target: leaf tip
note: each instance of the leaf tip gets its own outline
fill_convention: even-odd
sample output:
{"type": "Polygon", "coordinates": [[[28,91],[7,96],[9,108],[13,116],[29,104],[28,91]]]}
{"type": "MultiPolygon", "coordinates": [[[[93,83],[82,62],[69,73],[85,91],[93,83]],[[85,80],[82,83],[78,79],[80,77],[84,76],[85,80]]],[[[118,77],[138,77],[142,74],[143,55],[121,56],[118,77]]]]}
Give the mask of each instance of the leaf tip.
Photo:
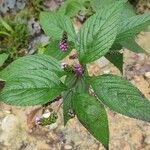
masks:
{"type": "Polygon", "coordinates": [[[109,145],[103,145],[106,150],[109,150],[109,145]]]}

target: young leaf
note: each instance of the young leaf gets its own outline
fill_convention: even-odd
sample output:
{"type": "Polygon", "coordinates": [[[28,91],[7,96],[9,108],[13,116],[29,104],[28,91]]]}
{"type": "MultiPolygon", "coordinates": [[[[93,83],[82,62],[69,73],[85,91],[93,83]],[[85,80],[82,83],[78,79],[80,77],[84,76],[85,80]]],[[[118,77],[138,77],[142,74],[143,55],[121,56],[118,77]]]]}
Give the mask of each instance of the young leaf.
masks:
{"type": "Polygon", "coordinates": [[[64,125],[66,125],[66,124],[71,117],[69,113],[68,115],[68,112],[73,111],[73,101],[75,97],[75,93],[88,93],[88,86],[85,82],[83,78],[77,78],[77,76],[72,73],[68,74],[65,80],[65,85],[68,87],[69,91],[67,91],[63,92],[63,107],[64,121],[64,125]]]}
{"type": "Polygon", "coordinates": [[[92,86],[95,92],[98,97],[103,103],[104,104],[114,111],[115,111],[124,115],[138,119],[150,122],[150,101],[147,100],[139,90],[126,80],[121,77],[114,75],[103,75],[99,76],[87,79],[92,86]]]}
{"type": "Polygon", "coordinates": [[[147,14],[139,15],[138,15],[125,19],[122,21],[121,22],[119,26],[120,27],[119,30],[119,35],[118,33],[116,41],[118,42],[126,40],[127,38],[135,36],[137,34],[143,30],[145,30],[146,26],[147,28],[149,24],[150,26],[150,15],[148,12],[147,14]]]}
{"type": "Polygon", "coordinates": [[[72,23],[70,19],[69,18],[69,17],[59,14],[55,12],[41,12],[40,15],[40,21],[42,28],[47,35],[55,39],[56,40],[60,40],[62,37],[63,32],[66,31],[68,35],[69,40],[71,41],[75,41],[76,39],[76,34],[72,23]]]}
{"type": "Polygon", "coordinates": [[[53,100],[55,98],[64,90],[65,90],[65,87],[60,81],[56,74],[55,74],[49,70],[42,69],[38,69],[36,70],[25,70],[21,72],[16,73],[8,77],[10,78],[5,82],[5,86],[4,88],[0,94],[0,100],[5,102],[5,103],[13,105],[26,106],[30,106],[35,105],[44,104],[48,102],[53,100]]]}
{"type": "Polygon", "coordinates": [[[63,5],[59,8],[58,13],[69,16],[70,17],[71,17],[75,16],[78,12],[80,10],[84,8],[83,6],[83,2],[80,1],[82,0],[69,0],[65,1],[63,5]]]}
{"type": "Polygon", "coordinates": [[[105,59],[106,58],[119,69],[122,74],[123,72],[123,54],[118,51],[114,50],[111,50],[105,55],[105,59]]]}
{"type": "Polygon", "coordinates": [[[0,77],[5,80],[9,79],[10,76],[19,72],[26,71],[42,69],[43,70],[49,70],[54,72],[58,75],[61,75],[63,72],[63,70],[62,70],[59,62],[50,56],[45,55],[41,55],[39,54],[37,55],[29,55],[18,59],[12,63],[6,68],[1,72],[0,77]]]}
{"type": "Polygon", "coordinates": [[[107,116],[104,106],[94,97],[91,96],[87,94],[81,94],[77,93],[75,98],[74,101],[73,105],[74,107],[75,113],[77,116],[79,120],[82,124],[97,140],[103,144],[106,149],[108,149],[109,139],[109,132],[107,116]]]}
{"type": "Polygon", "coordinates": [[[73,73],[69,73],[66,77],[65,81],[65,85],[68,87],[68,91],[63,92],[63,113],[64,121],[64,125],[66,125],[68,121],[71,117],[69,114],[70,109],[72,111],[73,109],[72,104],[74,96],[74,88],[73,90],[74,86],[73,86],[75,83],[77,78],[76,77],[73,73]]]}
{"type": "Polygon", "coordinates": [[[50,42],[50,43],[47,47],[44,53],[44,54],[49,55],[58,60],[62,60],[64,58],[70,53],[73,48],[72,46],[73,46],[72,42],[69,42],[68,45],[69,46],[67,51],[64,51],[64,52],[59,49],[59,41],[54,41],[50,42]]]}
{"type": "Polygon", "coordinates": [[[63,93],[63,113],[64,121],[64,125],[66,125],[69,120],[70,118],[71,120],[71,116],[69,114],[70,111],[73,111],[73,107],[72,104],[74,97],[74,93],[71,89],[70,91],[64,92],[63,93]]]}
{"type": "Polygon", "coordinates": [[[89,18],[81,28],[79,32],[79,46],[78,50],[79,58],[80,62],[83,64],[89,63],[103,56],[108,52],[114,41],[116,37],[117,33],[118,23],[119,19],[123,4],[123,2],[116,2],[115,4],[110,7],[108,7],[97,12],[96,14],[89,18]]]}
{"type": "Polygon", "coordinates": [[[4,53],[2,54],[0,54],[0,68],[3,64],[7,59],[9,55],[4,53]]]}

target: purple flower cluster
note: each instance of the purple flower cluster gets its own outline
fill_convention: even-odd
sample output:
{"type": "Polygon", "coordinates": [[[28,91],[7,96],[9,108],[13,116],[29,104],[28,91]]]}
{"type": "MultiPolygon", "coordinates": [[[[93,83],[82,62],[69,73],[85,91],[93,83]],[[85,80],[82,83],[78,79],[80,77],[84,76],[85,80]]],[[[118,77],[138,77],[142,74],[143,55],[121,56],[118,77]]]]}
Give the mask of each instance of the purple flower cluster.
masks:
{"type": "Polygon", "coordinates": [[[75,64],[74,67],[74,72],[75,72],[77,76],[81,76],[83,73],[83,69],[81,65],[79,64],[75,64]]]}
{"type": "Polygon", "coordinates": [[[64,52],[68,50],[68,46],[67,37],[67,33],[65,32],[64,31],[63,36],[59,44],[59,46],[60,50],[64,52]]]}

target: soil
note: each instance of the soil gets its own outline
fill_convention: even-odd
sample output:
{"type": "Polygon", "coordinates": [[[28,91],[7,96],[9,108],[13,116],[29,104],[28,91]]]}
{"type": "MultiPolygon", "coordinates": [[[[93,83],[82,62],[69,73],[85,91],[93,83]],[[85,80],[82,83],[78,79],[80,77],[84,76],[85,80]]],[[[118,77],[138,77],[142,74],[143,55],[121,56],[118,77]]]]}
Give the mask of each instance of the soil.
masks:
{"type": "MultiPolygon", "coordinates": [[[[46,127],[37,126],[35,123],[36,116],[40,116],[43,112],[43,108],[41,106],[31,107],[21,108],[23,107],[15,107],[11,106],[1,103],[0,106],[0,150],[104,150],[103,146],[92,137],[76,118],[71,119],[65,127],[63,125],[62,107],[58,113],[58,118],[57,122],[53,124],[46,127]]],[[[109,118],[110,140],[110,150],[150,150],[150,124],[146,122],[134,119],[117,114],[107,109],[108,114],[109,118]]],[[[136,54],[125,50],[124,55],[124,77],[128,79],[133,84],[149,99],[150,99],[150,57],[143,54],[136,54]]],[[[98,75],[104,73],[110,73],[120,75],[120,73],[113,65],[109,63],[106,59],[103,58],[89,65],[89,71],[90,75],[98,75]]],[[[141,46],[146,49],[150,55],[150,29],[148,32],[142,33],[138,36],[138,41],[141,46]]],[[[50,110],[51,108],[56,109],[60,105],[61,101],[57,101],[49,106],[45,108],[45,112],[50,110]]]]}

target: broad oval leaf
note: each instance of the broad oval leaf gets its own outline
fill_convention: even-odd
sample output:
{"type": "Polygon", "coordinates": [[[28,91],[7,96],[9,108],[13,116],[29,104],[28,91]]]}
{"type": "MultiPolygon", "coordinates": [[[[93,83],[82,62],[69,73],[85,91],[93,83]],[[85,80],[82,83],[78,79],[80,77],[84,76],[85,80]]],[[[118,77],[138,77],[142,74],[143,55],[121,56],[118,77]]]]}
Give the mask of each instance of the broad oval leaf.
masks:
{"type": "Polygon", "coordinates": [[[16,73],[11,75],[7,80],[4,88],[0,94],[0,100],[5,102],[5,103],[13,105],[26,106],[30,106],[35,105],[44,104],[50,101],[51,101],[59,95],[65,88],[65,87],[60,81],[57,75],[50,71],[50,70],[39,69],[37,70],[27,70],[20,72],[16,72],[16,73]]]}
{"type": "Polygon", "coordinates": [[[87,94],[76,94],[76,96],[74,100],[73,106],[74,106],[75,113],[77,116],[79,120],[82,124],[97,140],[103,144],[106,149],[108,149],[109,137],[109,132],[107,116],[104,106],[94,97],[91,96],[87,94]]]}
{"type": "Polygon", "coordinates": [[[129,82],[121,77],[114,75],[100,75],[102,76],[93,77],[88,79],[90,84],[91,84],[96,94],[101,101],[112,110],[127,116],[142,120],[150,122],[150,101],[147,100],[140,91],[129,82]]]}
{"type": "Polygon", "coordinates": [[[83,64],[89,63],[103,56],[108,52],[112,45],[116,37],[117,33],[118,23],[120,16],[121,11],[123,6],[123,2],[116,2],[115,4],[110,7],[102,9],[95,14],[86,21],[81,28],[79,32],[79,46],[78,50],[79,58],[80,62],[83,64]]]}
{"type": "Polygon", "coordinates": [[[49,70],[54,72],[58,75],[61,75],[63,73],[63,69],[62,71],[61,66],[59,62],[55,59],[50,56],[45,55],[41,54],[43,55],[37,54],[39,55],[30,55],[20,58],[13,62],[6,68],[1,72],[0,77],[4,80],[10,79],[9,78],[10,76],[19,72],[25,71],[40,70],[40,69],[45,70],[49,70]]]}
{"type": "Polygon", "coordinates": [[[60,40],[62,37],[63,32],[66,31],[68,35],[70,41],[75,41],[76,39],[76,34],[72,23],[69,17],[60,14],[55,12],[41,12],[40,15],[40,21],[42,28],[47,35],[55,39],[56,40],[60,40]]]}

